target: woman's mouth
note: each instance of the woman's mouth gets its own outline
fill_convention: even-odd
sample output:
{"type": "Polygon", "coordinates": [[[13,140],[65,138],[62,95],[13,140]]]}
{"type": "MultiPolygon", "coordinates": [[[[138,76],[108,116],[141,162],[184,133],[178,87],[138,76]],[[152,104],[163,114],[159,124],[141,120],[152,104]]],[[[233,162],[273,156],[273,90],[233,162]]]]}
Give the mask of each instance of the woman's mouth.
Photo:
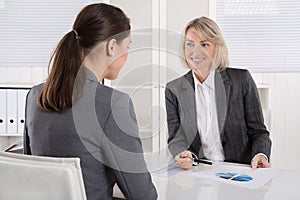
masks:
{"type": "Polygon", "coordinates": [[[195,62],[200,62],[206,59],[204,58],[191,57],[190,59],[195,62]]]}

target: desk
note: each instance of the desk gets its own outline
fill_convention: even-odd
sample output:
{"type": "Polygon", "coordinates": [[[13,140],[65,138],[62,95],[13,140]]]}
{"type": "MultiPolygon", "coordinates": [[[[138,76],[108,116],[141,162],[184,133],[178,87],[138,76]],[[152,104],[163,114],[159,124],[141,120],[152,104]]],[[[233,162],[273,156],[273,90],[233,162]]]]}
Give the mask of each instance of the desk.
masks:
{"type": "Polygon", "coordinates": [[[153,181],[156,186],[159,196],[159,200],[223,200],[296,200],[300,199],[300,189],[299,185],[300,175],[300,171],[280,170],[270,182],[258,189],[251,190],[210,180],[188,175],[204,169],[209,169],[210,166],[200,165],[183,173],[168,178],[153,176],[153,181]]]}
{"type": "MultiPolygon", "coordinates": [[[[202,170],[211,168],[207,165],[200,164],[199,166],[194,167],[190,170],[168,178],[156,176],[152,173],[153,183],[155,184],[158,194],[158,200],[299,200],[300,198],[300,171],[280,170],[270,182],[258,189],[251,190],[210,180],[192,176],[190,176],[190,173],[195,173],[202,170]]],[[[116,197],[124,197],[116,186],[114,193],[116,197]]]]}

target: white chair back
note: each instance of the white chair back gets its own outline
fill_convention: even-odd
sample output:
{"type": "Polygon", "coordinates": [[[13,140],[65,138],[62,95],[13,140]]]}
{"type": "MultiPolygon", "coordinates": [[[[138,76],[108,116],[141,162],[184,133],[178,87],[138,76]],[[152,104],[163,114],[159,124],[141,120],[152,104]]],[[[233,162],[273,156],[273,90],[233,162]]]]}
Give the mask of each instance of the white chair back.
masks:
{"type": "Polygon", "coordinates": [[[36,156],[18,154],[12,153],[0,152],[0,199],[7,200],[86,200],[86,197],[79,158],[59,158],[36,156]]]}

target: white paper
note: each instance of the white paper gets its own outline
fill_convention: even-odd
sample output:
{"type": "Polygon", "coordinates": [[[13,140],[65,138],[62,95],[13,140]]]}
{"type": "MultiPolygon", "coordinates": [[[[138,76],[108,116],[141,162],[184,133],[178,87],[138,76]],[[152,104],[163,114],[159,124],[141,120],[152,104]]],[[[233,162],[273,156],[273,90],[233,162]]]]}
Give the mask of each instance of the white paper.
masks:
{"type": "Polygon", "coordinates": [[[186,172],[186,170],[185,170],[174,164],[175,165],[170,165],[164,168],[151,172],[151,174],[155,176],[164,177],[166,178],[180,174],[184,172],[186,172]]]}
{"type": "Polygon", "coordinates": [[[259,168],[254,170],[249,166],[250,167],[246,166],[226,165],[228,164],[222,165],[213,165],[211,169],[204,170],[190,174],[193,176],[210,179],[213,180],[224,183],[233,185],[250,189],[253,189],[258,188],[264,185],[268,182],[275,176],[278,171],[278,169],[270,168],[259,168]]]}

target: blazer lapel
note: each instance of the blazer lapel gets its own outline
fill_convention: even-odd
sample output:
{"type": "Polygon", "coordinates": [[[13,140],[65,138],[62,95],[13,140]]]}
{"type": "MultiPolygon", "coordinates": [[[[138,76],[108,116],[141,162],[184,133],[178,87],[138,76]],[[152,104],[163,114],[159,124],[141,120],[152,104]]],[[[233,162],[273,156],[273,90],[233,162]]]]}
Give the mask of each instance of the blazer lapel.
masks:
{"type": "Polygon", "coordinates": [[[182,93],[180,103],[181,104],[183,109],[181,111],[183,115],[184,118],[181,120],[184,120],[184,123],[181,123],[185,131],[186,129],[189,144],[193,144],[192,143],[195,137],[198,132],[197,123],[196,108],[194,86],[194,82],[192,72],[192,70],[185,74],[182,82],[181,93],[182,93]]]}
{"type": "Polygon", "coordinates": [[[224,129],[224,125],[225,123],[228,110],[229,100],[231,88],[231,82],[227,74],[226,69],[222,71],[216,70],[215,77],[215,88],[216,92],[215,95],[216,99],[216,103],[218,118],[219,132],[220,130],[221,137],[222,139],[224,129]]]}

